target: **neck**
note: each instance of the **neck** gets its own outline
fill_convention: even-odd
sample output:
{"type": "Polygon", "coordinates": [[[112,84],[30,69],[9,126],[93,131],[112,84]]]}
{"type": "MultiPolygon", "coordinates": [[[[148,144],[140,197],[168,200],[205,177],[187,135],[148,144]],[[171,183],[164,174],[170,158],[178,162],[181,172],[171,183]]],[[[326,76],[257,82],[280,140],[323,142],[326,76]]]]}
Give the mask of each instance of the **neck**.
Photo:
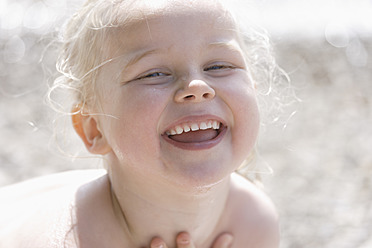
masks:
{"type": "Polygon", "coordinates": [[[213,234],[223,212],[228,194],[229,177],[214,185],[196,189],[185,190],[185,187],[173,187],[168,184],[149,183],[143,184],[143,179],[141,186],[131,178],[123,178],[119,181],[115,180],[114,175],[110,175],[112,184],[113,204],[115,213],[119,221],[128,240],[130,240],[134,247],[146,247],[152,238],[156,236],[161,237],[170,247],[175,246],[175,237],[178,232],[185,231],[190,233],[196,247],[210,247],[213,238],[213,234]]]}

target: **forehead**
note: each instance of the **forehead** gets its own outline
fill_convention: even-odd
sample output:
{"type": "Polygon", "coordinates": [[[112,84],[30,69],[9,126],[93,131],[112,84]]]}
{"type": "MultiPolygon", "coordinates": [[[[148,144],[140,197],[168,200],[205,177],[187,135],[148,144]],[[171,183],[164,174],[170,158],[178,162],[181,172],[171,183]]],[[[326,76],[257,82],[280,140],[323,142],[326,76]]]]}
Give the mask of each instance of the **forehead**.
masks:
{"type": "Polygon", "coordinates": [[[183,18],[189,22],[193,18],[197,18],[204,21],[208,20],[216,23],[228,25],[236,25],[231,14],[221,2],[217,0],[143,0],[135,0],[128,6],[124,6],[124,8],[118,11],[118,19],[119,25],[126,27],[140,23],[144,21],[147,21],[155,19],[168,18],[175,18],[179,19],[183,18]]]}
{"type": "Polygon", "coordinates": [[[221,13],[226,11],[221,1],[215,0],[150,0],[140,0],[135,2],[135,4],[132,4],[133,8],[140,10],[131,13],[141,13],[145,16],[157,15],[161,15],[163,14],[168,15],[187,14],[187,13],[191,15],[206,12],[214,13],[217,12],[221,13]]]}
{"type": "MultiPolygon", "coordinates": [[[[118,11],[118,28],[115,28],[108,38],[112,45],[119,45],[122,49],[126,47],[131,47],[140,46],[140,41],[145,41],[153,43],[160,42],[165,42],[172,38],[174,42],[177,36],[182,39],[180,41],[190,35],[207,36],[220,35],[225,32],[236,33],[236,27],[234,19],[231,14],[219,1],[215,0],[150,0],[140,0],[135,2],[128,8],[124,8],[118,11]]],[[[114,50],[117,46],[111,46],[114,50]]]]}

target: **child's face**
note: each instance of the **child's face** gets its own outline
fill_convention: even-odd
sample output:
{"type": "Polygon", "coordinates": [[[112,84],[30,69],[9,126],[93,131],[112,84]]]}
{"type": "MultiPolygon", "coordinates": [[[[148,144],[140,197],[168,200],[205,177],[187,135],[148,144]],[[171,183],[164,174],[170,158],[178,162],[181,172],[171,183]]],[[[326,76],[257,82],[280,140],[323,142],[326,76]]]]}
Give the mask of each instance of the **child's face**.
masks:
{"type": "Polygon", "coordinates": [[[121,55],[123,59],[119,59],[103,68],[98,79],[98,93],[102,109],[107,116],[99,116],[100,129],[112,149],[110,163],[110,169],[125,175],[140,175],[142,182],[161,179],[181,184],[205,185],[218,181],[236,169],[249,154],[255,143],[259,124],[259,116],[253,83],[243,56],[233,22],[222,9],[209,1],[194,1],[193,4],[179,2],[177,6],[170,1],[165,1],[166,8],[159,10],[163,6],[151,7],[129,25],[120,29],[110,47],[110,57],[121,55]],[[189,129],[203,129],[207,127],[205,131],[189,131],[189,129]],[[219,129],[212,129],[215,124],[219,125],[219,129]],[[174,132],[183,132],[174,136],[174,132]]]}

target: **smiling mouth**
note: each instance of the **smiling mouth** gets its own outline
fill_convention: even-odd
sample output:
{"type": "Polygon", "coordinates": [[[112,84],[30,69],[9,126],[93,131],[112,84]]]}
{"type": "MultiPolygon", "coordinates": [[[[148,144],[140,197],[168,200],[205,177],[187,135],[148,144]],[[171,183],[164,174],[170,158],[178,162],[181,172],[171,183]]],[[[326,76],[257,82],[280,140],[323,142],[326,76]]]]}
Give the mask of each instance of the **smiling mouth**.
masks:
{"type": "Polygon", "coordinates": [[[214,120],[210,120],[205,122],[195,123],[185,123],[177,126],[165,132],[165,135],[171,140],[178,143],[201,143],[211,141],[217,138],[221,132],[221,131],[225,129],[224,125],[218,121],[214,120]]]}

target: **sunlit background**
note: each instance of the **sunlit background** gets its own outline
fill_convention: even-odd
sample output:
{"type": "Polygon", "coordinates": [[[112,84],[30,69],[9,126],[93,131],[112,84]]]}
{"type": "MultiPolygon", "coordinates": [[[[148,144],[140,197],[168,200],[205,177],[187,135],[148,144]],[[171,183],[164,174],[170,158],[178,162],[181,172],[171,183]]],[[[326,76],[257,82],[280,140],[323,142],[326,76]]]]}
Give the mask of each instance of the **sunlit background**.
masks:
{"type": "MultiPolygon", "coordinates": [[[[275,203],[281,216],[282,248],[372,248],[372,51],[372,0],[263,0],[258,2],[259,8],[254,18],[271,33],[278,61],[291,77],[291,84],[300,100],[289,106],[283,115],[288,117],[285,121],[265,127],[258,146],[260,152],[258,161],[267,191],[275,203]]],[[[44,100],[48,85],[52,82],[56,75],[55,67],[57,34],[64,21],[81,3],[76,0],[0,0],[0,185],[5,185],[32,177],[70,169],[89,168],[100,168],[96,158],[72,158],[77,155],[84,156],[83,149],[76,137],[64,129],[57,141],[53,138],[54,130],[55,123],[71,125],[55,117],[44,100]],[[64,144],[63,150],[59,151],[57,144],[64,144]]]]}

